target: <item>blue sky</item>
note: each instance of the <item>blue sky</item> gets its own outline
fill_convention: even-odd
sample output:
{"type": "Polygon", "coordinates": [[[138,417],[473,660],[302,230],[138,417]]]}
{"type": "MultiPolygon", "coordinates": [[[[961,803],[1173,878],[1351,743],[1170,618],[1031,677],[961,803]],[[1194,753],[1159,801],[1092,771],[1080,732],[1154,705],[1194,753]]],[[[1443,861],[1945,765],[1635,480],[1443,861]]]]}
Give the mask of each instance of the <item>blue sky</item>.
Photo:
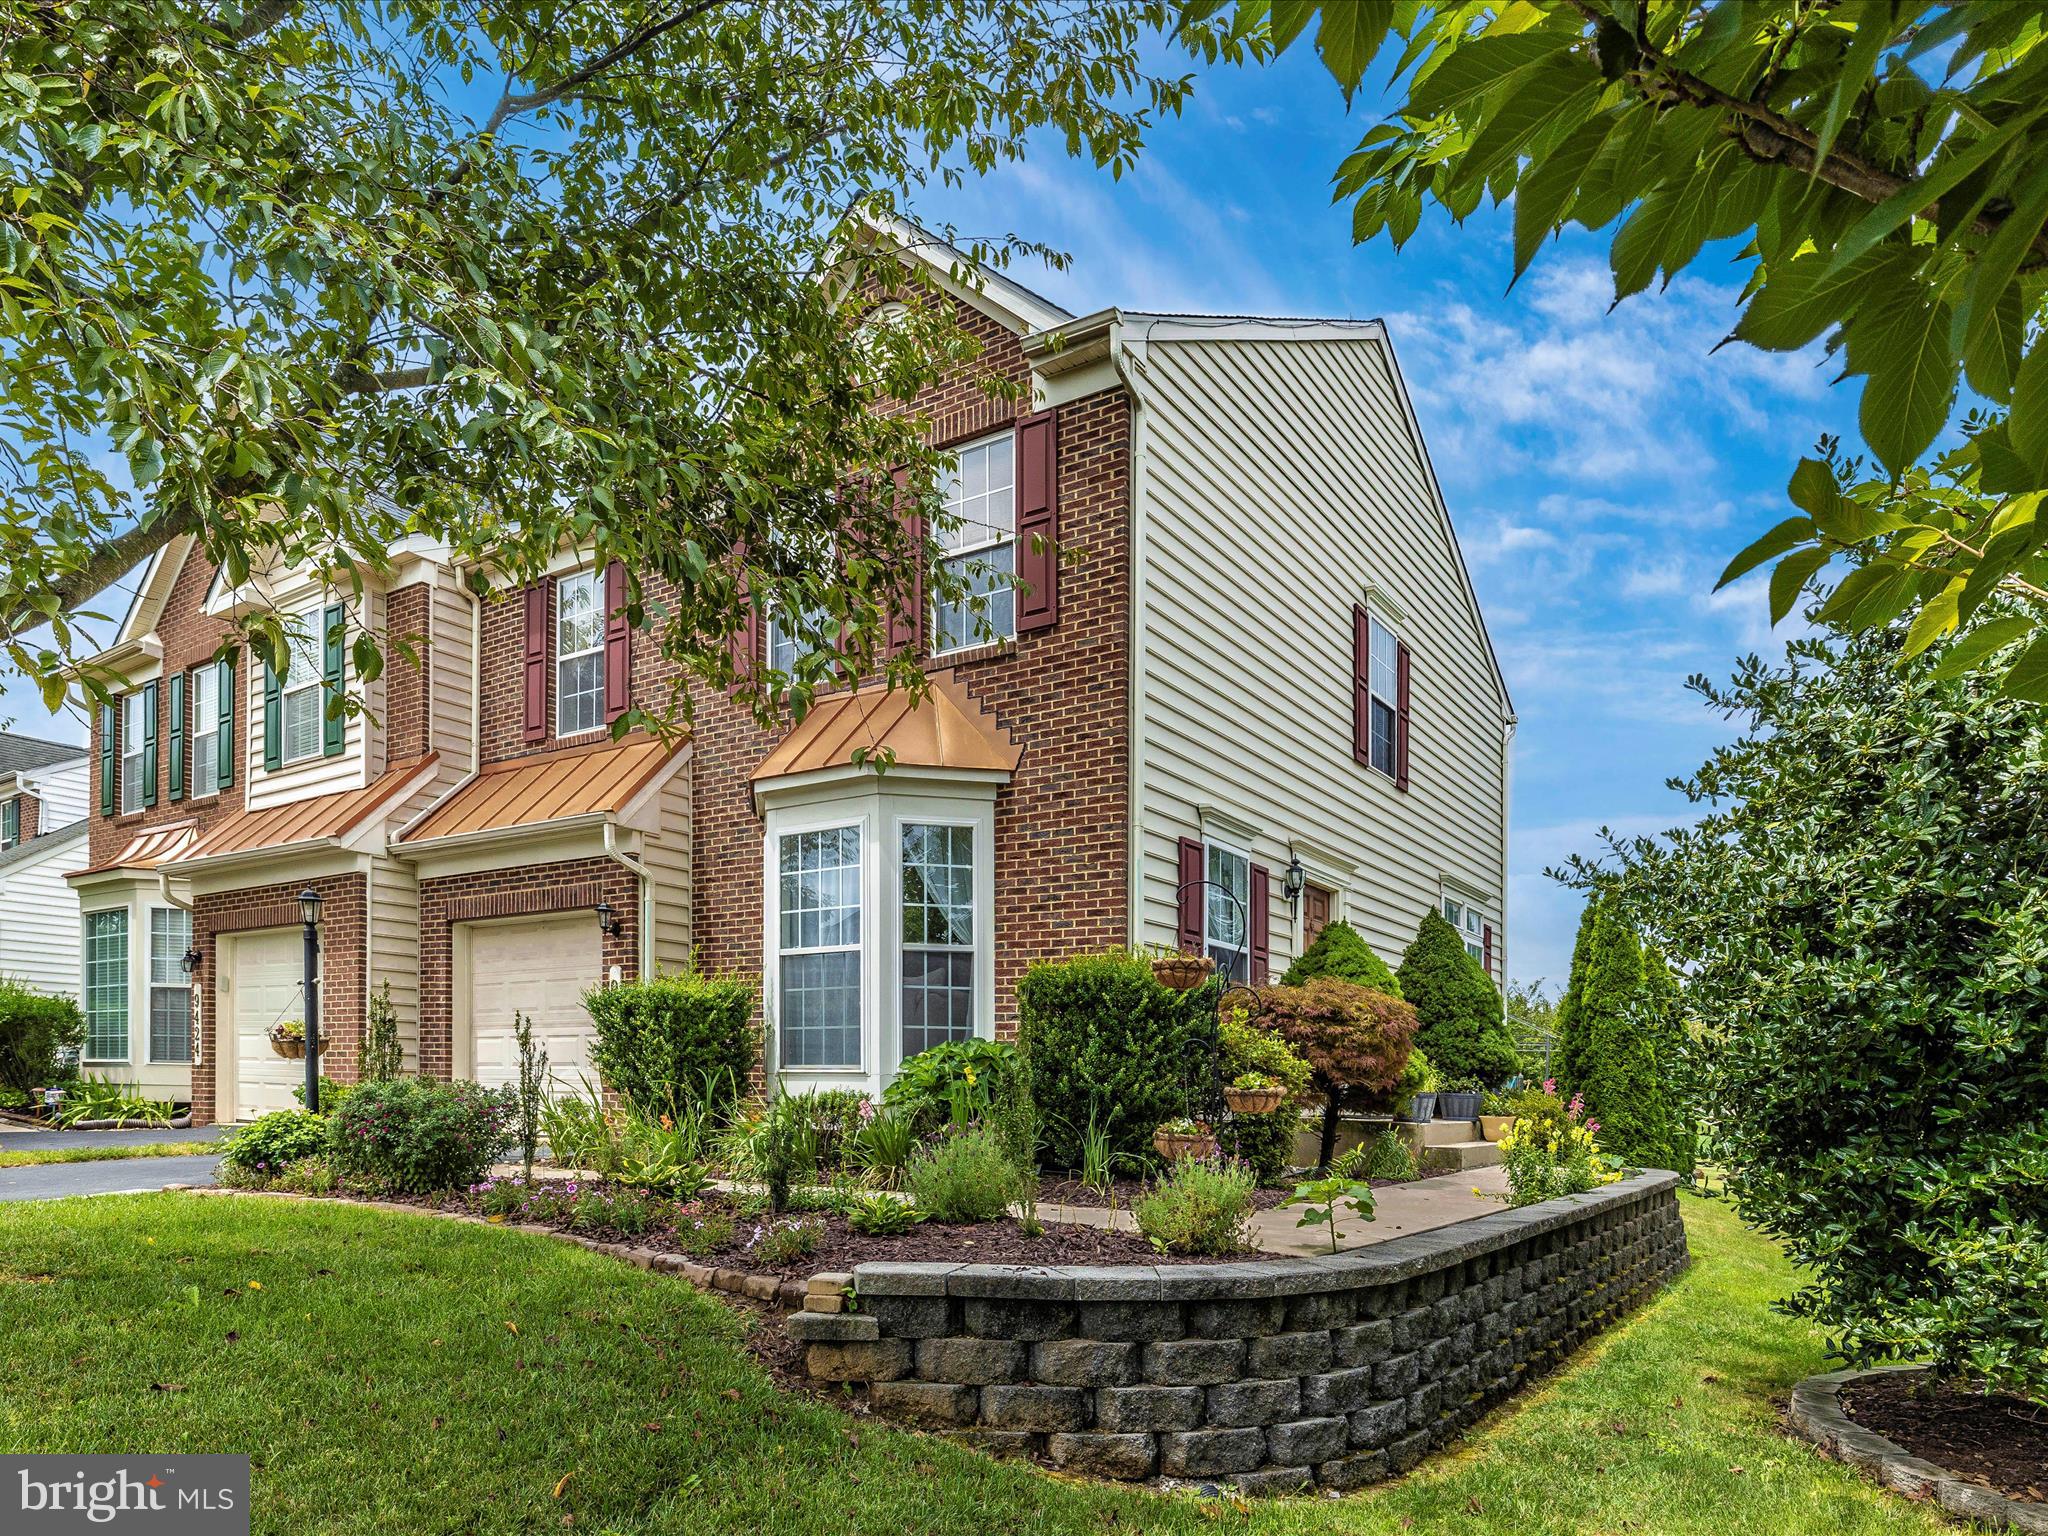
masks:
{"type": "MultiPolygon", "coordinates": [[[[1732,322],[1744,273],[1733,250],[1709,251],[1668,292],[1639,295],[1611,314],[1606,237],[1577,234],[1546,248],[1512,294],[1508,210],[1485,210],[1459,229],[1433,210],[1405,251],[1351,244],[1349,207],[1331,205],[1329,175],[1384,107],[1370,88],[1350,111],[1314,56],[1301,48],[1268,69],[1204,71],[1184,117],[1159,127],[1137,169],[1120,181],[1047,151],[984,180],[918,200],[914,213],[976,235],[1024,234],[1072,255],[1066,272],[1019,267],[1013,275],[1078,313],[1101,307],[1384,318],[1405,371],[1518,709],[1508,922],[1512,974],[1562,987],[1579,900],[1542,877],[1544,866],[1594,844],[1596,830],[1655,831],[1686,815],[1664,779],[1693,768],[1730,729],[1682,688],[1689,673],[1725,674],[1739,652],[1774,645],[1758,580],[1715,596],[1711,584],[1728,557],[1785,512],[1782,488],[1793,464],[1822,431],[1853,437],[1856,396],[1813,356],[1771,356],[1736,345],[1709,356],[1732,322]]],[[[82,718],[49,719],[30,689],[0,682],[0,718],[27,732],[83,740],[82,718]]]]}

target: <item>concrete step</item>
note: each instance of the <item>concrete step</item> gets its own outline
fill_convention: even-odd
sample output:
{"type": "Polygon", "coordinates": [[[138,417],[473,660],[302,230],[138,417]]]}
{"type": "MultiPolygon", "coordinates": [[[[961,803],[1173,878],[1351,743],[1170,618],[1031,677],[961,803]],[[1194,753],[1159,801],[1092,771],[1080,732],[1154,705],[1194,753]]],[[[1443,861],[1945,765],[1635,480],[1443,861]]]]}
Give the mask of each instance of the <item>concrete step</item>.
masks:
{"type": "Polygon", "coordinates": [[[1420,1124],[1402,1122],[1398,1128],[1408,1137],[1411,1147],[1417,1148],[1452,1145],[1480,1139],[1477,1121],[1434,1119],[1420,1124]]]}
{"type": "Polygon", "coordinates": [[[1428,1149],[1433,1163],[1454,1157],[1456,1170],[1463,1171],[1499,1165],[1503,1160],[1498,1144],[1481,1140],[1470,1140],[1436,1144],[1428,1149]]]}

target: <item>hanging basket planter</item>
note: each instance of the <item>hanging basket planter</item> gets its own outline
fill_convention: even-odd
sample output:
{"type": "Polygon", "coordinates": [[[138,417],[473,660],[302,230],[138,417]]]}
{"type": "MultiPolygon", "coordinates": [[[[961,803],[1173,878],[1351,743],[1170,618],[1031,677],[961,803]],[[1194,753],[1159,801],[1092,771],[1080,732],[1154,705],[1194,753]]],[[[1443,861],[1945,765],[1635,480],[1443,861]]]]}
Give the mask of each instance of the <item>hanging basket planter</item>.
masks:
{"type": "Polygon", "coordinates": [[[1152,974],[1160,984],[1171,989],[1184,992],[1192,990],[1205,982],[1216,966],[1214,960],[1206,955],[1173,954],[1154,957],[1151,961],[1152,974]]]}
{"type": "Polygon", "coordinates": [[[1283,1087],[1248,1089],[1229,1087],[1224,1090],[1225,1103],[1234,1114],[1265,1115],[1278,1110],[1286,1097],[1287,1089],[1283,1087]]]}
{"type": "MultiPolygon", "coordinates": [[[[292,1060],[303,1060],[307,1054],[303,1025],[281,1023],[272,1026],[268,1032],[268,1039],[274,1054],[281,1058],[292,1060]]],[[[324,1055],[327,1042],[323,1039],[320,1043],[320,1052],[324,1055]]]]}
{"type": "Polygon", "coordinates": [[[1170,1162],[1176,1162],[1188,1158],[1203,1158],[1217,1156],[1219,1149],[1217,1138],[1205,1122],[1194,1122],[1196,1128],[1192,1131],[1172,1129],[1164,1125],[1155,1130],[1153,1140],[1154,1147],[1161,1157],[1170,1162]]]}

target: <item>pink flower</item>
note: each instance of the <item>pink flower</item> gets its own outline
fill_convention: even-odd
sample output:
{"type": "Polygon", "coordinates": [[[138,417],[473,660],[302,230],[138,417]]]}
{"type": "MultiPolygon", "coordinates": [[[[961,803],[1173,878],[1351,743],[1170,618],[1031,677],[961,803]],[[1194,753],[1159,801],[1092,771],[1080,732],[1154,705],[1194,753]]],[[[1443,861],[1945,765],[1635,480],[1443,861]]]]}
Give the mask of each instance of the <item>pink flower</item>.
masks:
{"type": "Polygon", "coordinates": [[[1589,1133],[1596,1134],[1600,1128],[1600,1122],[1595,1119],[1590,1119],[1586,1121],[1585,1126],[1589,1133]]]}
{"type": "Polygon", "coordinates": [[[1575,1094],[1569,1102],[1568,1110],[1572,1115],[1577,1116],[1583,1112],[1584,1103],[1582,1094],[1575,1094]]]}
{"type": "Polygon", "coordinates": [[[1554,1094],[1556,1091],[1556,1081],[1554,1077],[1543,1080],[1542,1087],[1542,1091],[1548,1094],[1554,1094]]]}

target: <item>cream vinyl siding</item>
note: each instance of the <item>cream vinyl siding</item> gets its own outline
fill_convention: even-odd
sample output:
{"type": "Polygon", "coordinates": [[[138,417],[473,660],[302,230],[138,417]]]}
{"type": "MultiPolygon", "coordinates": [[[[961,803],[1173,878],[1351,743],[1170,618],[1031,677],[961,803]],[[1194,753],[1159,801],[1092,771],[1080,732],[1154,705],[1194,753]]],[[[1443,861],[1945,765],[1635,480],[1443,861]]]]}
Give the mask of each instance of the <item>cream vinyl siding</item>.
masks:
{"type": "Polygon", "coordinates": [[[82,824],[31,840],[19,855],[0,866],[0,976],[22,981],[40,992],[78,997],[80,988],[79,956],[81,949],[80,905],[64,874],[87,863],[86,841],[82,824]]]}
{"type": "MultiPolygon", "coordinates": [[[[245,804],[250,811],[362,787],[381,773],[384,767],[383,730],[369,728],[370,719],[382,720],[386,700],[383,677],[366,686],[355,676],[352,659],[347,663],[346,686],[364,702],[369,714],[356,713],[345,721],[343,750],[335,756],[316,755],[267,772],[264,767],[265,711],[264,665],[252,652],[247,665],[241,667],[245,732],[245,804]]],[[[382,623],[382,594],[367,591],[361,600],[346,599],[349,612],[344,649],[347,653],[358,630],[362,606],[367,605],[367,621],[374,626],[382,623]]],[[[318,624],[318,609],[342,598],[321,598],[309,588],[279,600],[279,609],[296,619],[312,612],[311,623],[318,624]]]]}
{"type": "Polygon", "coordinates": [[[408,1072],[418,1070],[419,966],[419,902],[417,874],[410,865],[378,853],[366,861],[369,963],[368,984],[365,994],[366,1018],[369,999],[388,981],[408,1072]]]}
{"type": "MultiPolygon", "coordinates": [[[[1440,514],[1382,342],[1357,333],[1341,339],[1148,340],[1142,347],[1137,444],[1134,750],[1138,941],[1174,942],[1178,838],[1203,836],[1202,807],[1218,818],[1209,835],[1243,845],[1272,872],[1270,954],[1275,975],[1298,951],[1299,916],[1280,894],[1292,839],[1314,881],[1337,888],[1332,915],[1347,918],[1393,964],[1448,879],[1485,896],[1489,911],[1500,912],[1504,871],[1505,701],[1451,535],[1440,514]],[[1352,607],[1359,601],[1377,609],[1412,650],[1410,790],[1352,758],[1352,607]],[[1374,605],[1375,589],[1392,596],[1400,611],[1374,605]]],[[[1496,919],[1495,959],[1505,954],[1506,934],[1496,919]]]]}
{"type": "Polygon", "coordinates": [[[675,973],[689,968],[692,936],[692,764],[686,763],[673,774],[659,795],[659,832],[644,837],[641,858],[648,872],[651,912],[651,968],[658,973],[675,973]]]}
{"type": "Polygon", "coordinates": [[[430,599],[430,648],[424,660],[428,670],[429,738],[432,748],[440,753],[443,762],[465,776],[474,766],[472,760],[475,711],[472,674],[475,643],[473,609],[449,571],[438,570],[430,599]]]}

